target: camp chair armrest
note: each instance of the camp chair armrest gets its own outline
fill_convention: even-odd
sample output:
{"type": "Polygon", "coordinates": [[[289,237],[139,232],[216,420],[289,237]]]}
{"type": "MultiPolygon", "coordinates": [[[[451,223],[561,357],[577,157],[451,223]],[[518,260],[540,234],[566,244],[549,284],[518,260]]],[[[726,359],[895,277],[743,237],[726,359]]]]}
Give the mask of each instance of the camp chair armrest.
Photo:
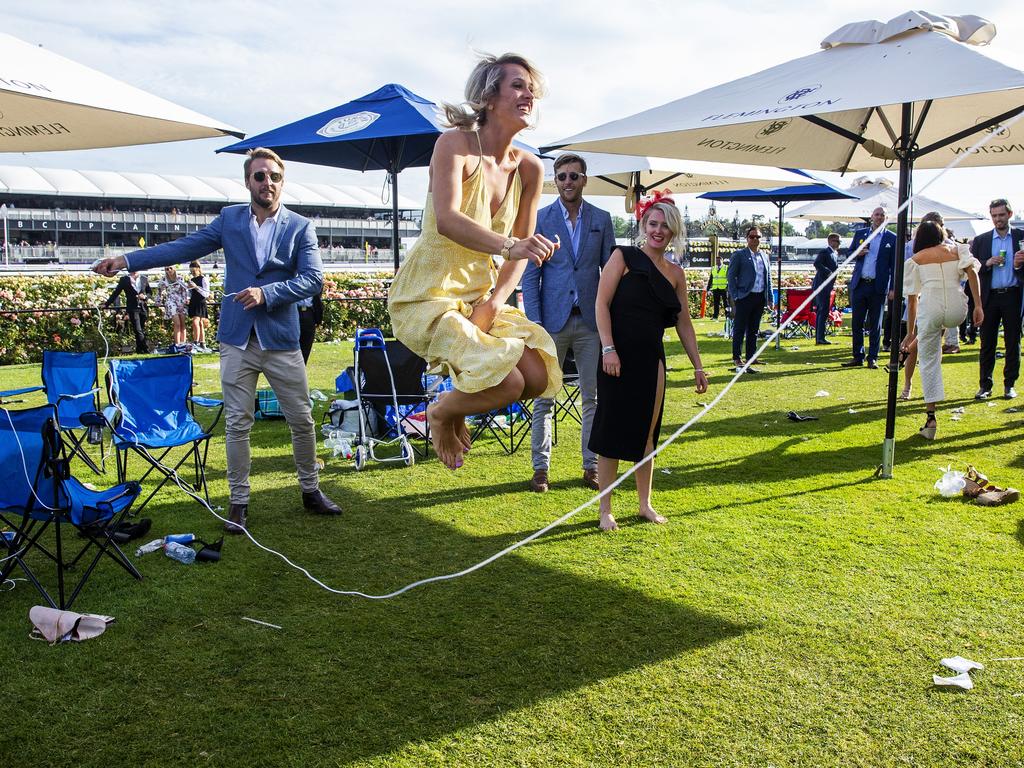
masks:
{"type": "Polygon", "coordinates": [[[188,399],[192,402],[202,407],[211,408],[223,406],[223,401],[215,399],[198,396],[190,396],[188,399]]]}
{"type": "Polygon", "coordinates": [[[42,386],[35,386],[31,387],[10,390],[0,391],[0,398],[2,398],[25,394],[37,391],[41,391],[45,388],[42,386]]]}
{"type": "Polygon", "coordinates": [[[215,399],[198,396],[190,396],[186,399],[192,404],[211,409],[216,409],[216,414],[211,424],[205,429],[208,434],[212,432],[218,423],[223,411],[224,405],[223,401],[215,399]]]}

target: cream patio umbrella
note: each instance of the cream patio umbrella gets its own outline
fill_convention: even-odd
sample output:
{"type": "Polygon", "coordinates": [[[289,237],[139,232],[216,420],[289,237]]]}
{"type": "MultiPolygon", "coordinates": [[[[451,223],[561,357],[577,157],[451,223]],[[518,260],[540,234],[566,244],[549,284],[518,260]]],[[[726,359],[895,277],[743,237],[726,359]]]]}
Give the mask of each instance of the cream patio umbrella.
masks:
{"type": "MultiPolygon", "coordinates": [[[[869,219],[872,211],[880,206],[889,211],[895,211],[899,204],[897,192],[894,182],[885,178],[871,178],[867,176],[861,176],[853,179],[849,187],[843,191],[852,196],[846,199],[813,201],[790,212],[791,217],[809,220],[859,222],[869,219]]],[[[930,211],[940,212],[945,222],[976,220],[988,218],[919,195],[915,198],[913,208],[908,210],[908,220],[919,221],[921,216],[930,211]]]]}
{"type": "MultiPolygon", "coordinates": [[[[886,23],[871,20],[847,24],[824,39],[818,52],[555,142],[549,148],[651,155],[714,161],[740,160],[745,163],[843,172],[885,170],[895,165],[899,168],[898,198],[901,204],[909,198],[912,168],[943,168],[956,158],[965,166],[1014,165],[1024,160],[1024,143],[1013,139],[1024,130],[1003,124],[1024,111],[1024,73],[976,50],[995,39],[995,24],[976,16],[945,16],[909,10],[886,23]],[[990,143],[972,151],[972,146],[986,131],[992,135],[990,143]]],[[[896,346],[892,353],[881,476],[892,477],[898,367],[896,346]]],[[[897,220],[898,252],[902,252],[908,220],[904,209],[897,220]]],[[[895,260],[896,300],[902,299],[903,260],[895,260]]]]}
{"type": "Polygon", "coordinates": [[[155,143],[231,135],[241,138],[245,134],[233,127],[158,97],[40,47],[0,32],[0,152],[28,152],[98,148],[155,143]]]}

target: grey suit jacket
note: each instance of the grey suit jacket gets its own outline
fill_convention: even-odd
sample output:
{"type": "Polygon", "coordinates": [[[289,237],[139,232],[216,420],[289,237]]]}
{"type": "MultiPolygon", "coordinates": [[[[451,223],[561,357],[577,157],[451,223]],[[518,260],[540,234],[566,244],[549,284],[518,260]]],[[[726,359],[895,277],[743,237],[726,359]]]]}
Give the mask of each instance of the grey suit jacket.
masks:
{"type": "Polygon", "coordinates": [[[749,248],[743,248],[734,252],[731,257],[727,273],[727,287],[729,296],[735,301],[747,297],[752,291],[756,276],[754,258],[761,259],[764,265],[765,276],[764,285],[764,292],[767,306],[772,304],[772,292],[771,265],[768,255],[764,252],[759,251],[755,256],[749,248]]]}
{"type": "Polygon", "coordinates": [[[559,332],[566,324],[574,303],[579,304],[585,325],[596,332],[595,304],[600,272],[615,246],[614,231],[610,214],[583,200],[576,227],[581,227],[578,255],[573,253],[571,239],[558,200],[539,211],[536,232],[551,240],[557,235],[561,241],[561,246],[550,260],[539,267],[531,263],[526,268],[522,282],[524,305],[527,316],[551,333],[559,332]]]}

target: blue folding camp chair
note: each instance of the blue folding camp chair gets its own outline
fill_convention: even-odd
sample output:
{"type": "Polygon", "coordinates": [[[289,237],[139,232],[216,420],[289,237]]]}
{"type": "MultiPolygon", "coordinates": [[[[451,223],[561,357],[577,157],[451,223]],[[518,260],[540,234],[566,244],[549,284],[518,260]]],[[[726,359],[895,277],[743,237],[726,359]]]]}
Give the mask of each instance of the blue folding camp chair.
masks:
{"type": "Polygon", "coordinates": [[[55,406],[48,404],[24,410],[0,409],[0,521],[13,530],[4,532],[0,549],[0,581],[7,578],[17,565],[52,607],[66,609],[72,604],[101,558],[106,555],[137,580],[143,577],[115,543],[113,535],[126,516],[140,492],[139,483],[127,482],[102,491],[87,488],[70,474],[68,457],[55,406]],[[56,600],[46,589],[27,561],[32,553],[38,553],[56,566],[58,590],[56,600]],[[70,532],[79,532],[87,541],[72,557],[67,551],[71,544],[70,532]],[[72,587],[65,583],[65,572],[74,567],[80,569],[81,577],[72,587]]]}
{"type": "MultiPolygon", "coordinates": [[[[49,403],[55,405],[58,411],[59,427],[68,440],[71,454],[79,456],[96,474],[102,474],[102,469],[87,452],[86,447],[90,427],[96,428],[103,423],[94,416],[99,412],[99,390],[97,376],[97,356],[95,352],[71,352],[44,350],[41,372],[42,386],[0,392],[0,399],[35,391],[44,390],[49,403]]],[[[102,464],[104,453],[101,432],[97,433],[94,428],[93,434],[99,434],[98,442],[102,464]]]]}
{"type": "Polygon", "coordinates": [[[188,493],[204,496],[208,505],[209,499],[205,470],[210,437],[222,413],[223,401],[191,395],[193,370],[191,357],[183,354],[139,359],[114,359],[109,361],[108,388],[115,415],[109,422],[117,452],[118,479],[123,482],[128,478],[128,454],[135,453],[149,466],[138,480],[142,483],[154,470],[163,477],[138,508],[142,510],[167,481],[176,478],[188,493]],[[196,405],[216,411],[211,424],[205,428],[193,417],[196,405]],[[177,470],[191,458],[194,479],[190,482],[178,476],[177,470]],[[183,447],[187,449],[174,465],[164,461],[174,449],[183,447]]]}

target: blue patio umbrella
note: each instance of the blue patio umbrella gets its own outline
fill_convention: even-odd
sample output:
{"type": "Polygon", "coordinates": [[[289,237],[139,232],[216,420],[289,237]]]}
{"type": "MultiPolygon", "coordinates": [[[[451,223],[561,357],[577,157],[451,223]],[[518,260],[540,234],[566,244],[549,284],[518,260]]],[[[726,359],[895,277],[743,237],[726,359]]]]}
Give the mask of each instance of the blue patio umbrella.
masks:
{"type": "MultiPolygon", "coordinates": [[[[805,201],[855,198],[856,196],[839,189],[801,170],[790,169],[794,172],[815,180],[816,184],[785,187],[774,189],[751,189],[728,191],[710,192],[697,196],[700,198],[721,201],[738,202],[766,202],[774,204],[778,210],[778,277],[779,295],[781,299],[783,232],[784,209],[787,203],[795,201],[805,201]]],[[[776,317],[777,325],[781,324],[781,301],[776,301],[776,317]]],[[[776,337],[776,349],[780,347],[780,339],[776,337]]]]}
{"type": "Polygon", "coordinates": [[[445,130],[438,107],[432,102],[397,84],[387,84],[370,94],[320,113],[251,137],[216,151],[239,153],[258,147],[271,148],[285,160],[363,171],[383,170],[388,173],[391,186],[393,251],[395,271],[399,267],[398,198],[398,175],[404,168],[428,166],[437,137],[445,130]]]}

